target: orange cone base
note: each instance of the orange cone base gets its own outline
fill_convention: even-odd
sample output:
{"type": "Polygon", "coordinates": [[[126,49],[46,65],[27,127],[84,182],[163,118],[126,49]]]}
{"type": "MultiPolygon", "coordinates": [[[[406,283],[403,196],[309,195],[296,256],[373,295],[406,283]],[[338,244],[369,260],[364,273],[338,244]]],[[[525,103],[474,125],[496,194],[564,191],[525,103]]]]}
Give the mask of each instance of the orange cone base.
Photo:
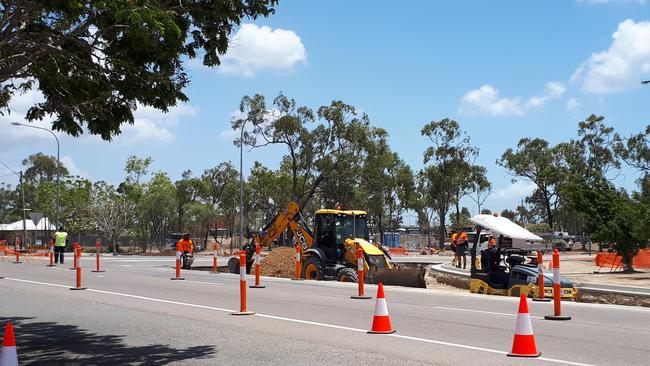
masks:
{"type": "Polygon", "coordinates": [[[394,330],[384,331],[373,331],[371,330],[366,332],[369,334],[391,334],[396,332],[396,330],[392,329],[394,330]]]}
{"type": "Polygon", "coordinates": [[[231,313],[231,315],[240,316],[250,315],[254,315],[256,313],[251,311],[247,311],[241,312],[241,311],[239,312],[235,312],[231,313]]]}
{"type": "Polygon", "coordinates": [[[299,281],[303,281],[306,279],[300,278],[291,278],[291,280],[299,281]]]}
{"type": "Polygon", "coordinates": [[[101,273],[106,271],[104,270],[93,270],[90,272],[97,273],[101,273]]]}
{"type": "Polygon", "coordinates": [[[173,280],[185,280],[185,278],[183,277],[174,277],[169,279],[173,280]]]}
{"type": "Polygon", "coordinates": [[[263,285],[249,285],[249,288],[264,288],[267,286],[263,285]]]}
{"type": "Polygon", "coordinates": [[[0,276],[0,279],[4,279],[4,277],[2,276],[0,276]]]}
{"type": "Polygon", "coordinates": [[[535,340],[533,335],[519,335],[515,334],[513,345],[511,352],[507,354],[510,357],[539,357],[542,353],[537,351],[535,340]]]}
{"type": "Polygon", "coordinates": [[[17,264],[21,264],[24,262],[20,261],[15,261],[11,263],[17,264]]]}
{"type": "Polygon", "coordinates": [[[71,270],[76,270],[76,268],[72,267],[73,268],[68,268],[71,270]]]}
{"type": "Polygon", "coordinates": [[[571,320],[571,316],[567,316],[559,315],[558,316],[554,315],[548,315],[544,317],[544,319],[549,320],[555,320],[562,321],[571,320]]]}
{"type": "Polygon", "coordinates": [[[532,358],[540,357],[542,352],[539,352],[535,354],[524,354],[508,353],[507,356],[510,357],[515,357],[532,358]]]}
{"type": "Polygon", "coordinates": [[[47,267],[56,267],[56,265],[55,264],[49,265],[49,264],[45,266],[47,267]]]}
{"type": "Polygon", "coordinates": [[[70,288],[70,290],[85,290],[88,288],[84,287],[73,287],[75,288],[70,288]]]}
{"type": "Polygon", "coordinates": [[[549,302],[552,300],[549,298],[533,298],[532,301],[539,302],[549,302]]]}
{"type": "Polygon", "coordinates": [[[372,299],[372,297],[370,296],[352,296],[349,298],[354,299],[372,299]]]}

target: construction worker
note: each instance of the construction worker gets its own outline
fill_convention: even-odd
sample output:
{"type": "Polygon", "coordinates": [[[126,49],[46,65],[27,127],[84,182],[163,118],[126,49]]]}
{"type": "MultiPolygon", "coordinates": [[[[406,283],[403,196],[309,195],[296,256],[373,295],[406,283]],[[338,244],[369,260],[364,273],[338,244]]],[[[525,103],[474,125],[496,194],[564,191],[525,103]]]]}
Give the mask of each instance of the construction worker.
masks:
{"type": "Polygon", "coordinates": [[[466,256],[466,252],[468,249],[469,244],[468,239],[468,235],[461,229],[457,234],[457,247],[456,256],[458,257],[457,266],[459,268],[461,268],[461,257],[462,259],[462,268],[465,269],[467,260],[466,256]]]}
{"type": "Polygon", "coordinates": [[[61,225],[54,235],[54,262],[55,264],[60,262],[62,265],[64,262],[64,257],[65,249],[67,242],[67,233],[61,225]]]}
{"type": "Polygon", "coordinates": [[[497,255],[496,246],[496,242],[493,236],[490,236],[488,242],[488,248],[483,250],[481,253],[481,268],[484,270],[489,270],[492,263],[497,255]]]}
{"type": "Polygon", "coordinates": [[[458,244],[457,239],[457,234],[454,228],[451,231],[451,238],[450,236],[451,242],[451,248],[454,254],[454,257],[452,262],[454,266],[457,266],[458,260],[459,262],[459,258],[457,255],[457,248],[458,244]]]}
{"type": "Polygon", "coordinates": [[[181,252],[186,253],[193,253],[193,249],[194,245],[193,242],[190,237],[190,233],[185,233],[181,239],[177,242],[177,247],[181,252]]]}
{"type": "Polygon", "coordinates": [[[193,257],[192,253],[193,253],[194,246],[193,242],[190,237],[190,233],[185,233],[181,239],[177,243],[177,250],[181,252],[182,268],[189,270],[193,262],[193,257]]]}

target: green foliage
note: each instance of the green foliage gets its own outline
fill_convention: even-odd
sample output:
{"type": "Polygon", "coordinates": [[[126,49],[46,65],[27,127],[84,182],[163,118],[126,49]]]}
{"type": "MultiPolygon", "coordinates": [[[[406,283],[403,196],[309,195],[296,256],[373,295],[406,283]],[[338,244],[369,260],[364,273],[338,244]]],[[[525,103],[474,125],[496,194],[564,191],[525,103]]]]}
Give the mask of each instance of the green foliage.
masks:
{"type": "Polygon", "coordinates": [[[556,188],[562,177],[561,170],[558,164],[557,154],[547,141],[539,138],[534,139],[524,138],[519,140],[516,151],[509,147],[503,154],[500,159],[496,161],[497,164],[507,169],[511,175],[517,178],[522,178],[532,182],[537,186],[532,199],[528,201],[540,208],[545,221],[552,227],[554,226],[553,211],[556,206],[558,197],[557,196],[556,188]]]}
{"type": "MultiPolygon", "coordinates": [[[[433,121],[422,127],[421,134],[429,138],[431,145],[424,151],[424,163],[428,165],[419,173],[420,187],[427,190],[423,193],[424,205],[419,208],[427,207],[431,211],[436,213],[439,220],[438,241],[440,248],[444,245],[446,235],[445,220],[451,204],[456,202],[457,210],[456,218],[460,219],[459,201],[461,197],[469,193],[474,185],[470,178],[474,169],[478,175],[485,170],[474,168],[472,163],[478,153],[477,149],[470,145],[470,139],[460,129],[458,122],[448,119],[438,121],[433,121]]],[[[418,214],[422,218],[429,216],[423,212],[418,214]]]]}
{"type": "Polygon", "coordinates": [[[82,134],[84,125],[88,132],[109,140],[120,132],[122,123],[134,123],[133,112],[138,105],[150,106],[164,111],[188,98],[183,92],[190,80],[183,67],[184,61],[203,54],[203,64],[209,66],[220,65],[219,56],[224,54],[228,48],[231,32],[246,18],[254,18],[271,15],[278,0],[235,0],[221,1],[199,0],[170,1],[148,0],[132,1],[128,0],[32,1],[8,0],[2,2],[0,48],[0,109],[6,109],[13,94],[36,87],[43,93],[45,100],[31,107],[27,115],[28,120],[39,120],[49,115],[55,115],[51,128],[77,136],[82,134]]]}
{"type": "Polygon", "coordinates": [[[570,205],[585,215],[585,223],[591,239],[595,241],[613,244],[613,249],[622,256],[625,269],[632,270],[632,258],[638,253],[639,249],[647,247],[650,236],[648,229],[648,215],[650,211],[646,205],[636,199],[631,197],[623,190],[618,190],[602,176],[595,175],[592,177],[576,176],[568,183],[564,192],[570,205]]]}
{"type": "Polygon", "coordinates": [[[533,223],[526,226],[526,228],[530,231],[536,233],[548,233],[552,232],[552,229],[548,223],[533,223]]]}

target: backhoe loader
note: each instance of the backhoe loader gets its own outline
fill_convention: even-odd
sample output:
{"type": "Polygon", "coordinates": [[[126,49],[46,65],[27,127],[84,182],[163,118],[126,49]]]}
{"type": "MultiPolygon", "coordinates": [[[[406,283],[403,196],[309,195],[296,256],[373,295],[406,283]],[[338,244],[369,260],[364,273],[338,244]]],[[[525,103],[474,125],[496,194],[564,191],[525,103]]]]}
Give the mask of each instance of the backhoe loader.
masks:
{"type": "MultiPolygon", "coordinates": [[[[263,247],[268,246],[288,228],[292,230],[295,242],[300,244],[302,251],[302,277],[311,280],[335,280],[347,282],[357,282],[357,246],[363,249],[365,278],[366,282],[425,288],[424,278],[425,268],[400,268],[382,247],[369,243],[369,238],[366,212],[357,210],[321,209],[316,212],[314,220],[314,231],[310,230],[304,219],[296,202],[290,202],[286,210],[281,211],[259,234],[254,234],[251,244],[243,247],[247,254],[247,271],[252,267],[252,260],[256,243],[263,247]]],[[[237,272],[239,268],[239,258],[232,258],[228,265],[231,272],[237,272]]]]}

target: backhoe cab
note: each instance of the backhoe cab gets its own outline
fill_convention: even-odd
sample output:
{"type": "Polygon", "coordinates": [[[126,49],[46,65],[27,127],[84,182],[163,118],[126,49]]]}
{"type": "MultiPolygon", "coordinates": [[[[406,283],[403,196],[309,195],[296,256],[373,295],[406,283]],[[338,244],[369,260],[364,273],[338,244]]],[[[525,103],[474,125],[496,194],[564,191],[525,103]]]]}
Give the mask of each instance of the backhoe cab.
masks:
{"type": "MultiPolygon", "coordinates": [[[[477,234],[470,250],[471,259],[470,292],[474,293],[510,296],[519,296],[524,293],[533,298],[537,292],[538,269],[535,257],[529,257],[530,261],[526,263],[526,250],[510,247],[505,243],[512,243],[506,238],[534,241],[541,241],[542,239],[504,217],[489,215],[476,215],[470,219],[477,227],[477,234]],[[494,250],[485,249],[481,253],[477,252],[480,234],[485,229],[489,229],[497,238],[497,244],[494,250]],[[477,254],[481,254],[481,269],[477,268],[477,254]]],[[[567,299],[575,299],[577,294],[572,282],[560,276],[561,292],[561,297],[567,299]]],[[[552,274],[548,272],[544,272],[545,297],[553,297],[552,274]]]]}

